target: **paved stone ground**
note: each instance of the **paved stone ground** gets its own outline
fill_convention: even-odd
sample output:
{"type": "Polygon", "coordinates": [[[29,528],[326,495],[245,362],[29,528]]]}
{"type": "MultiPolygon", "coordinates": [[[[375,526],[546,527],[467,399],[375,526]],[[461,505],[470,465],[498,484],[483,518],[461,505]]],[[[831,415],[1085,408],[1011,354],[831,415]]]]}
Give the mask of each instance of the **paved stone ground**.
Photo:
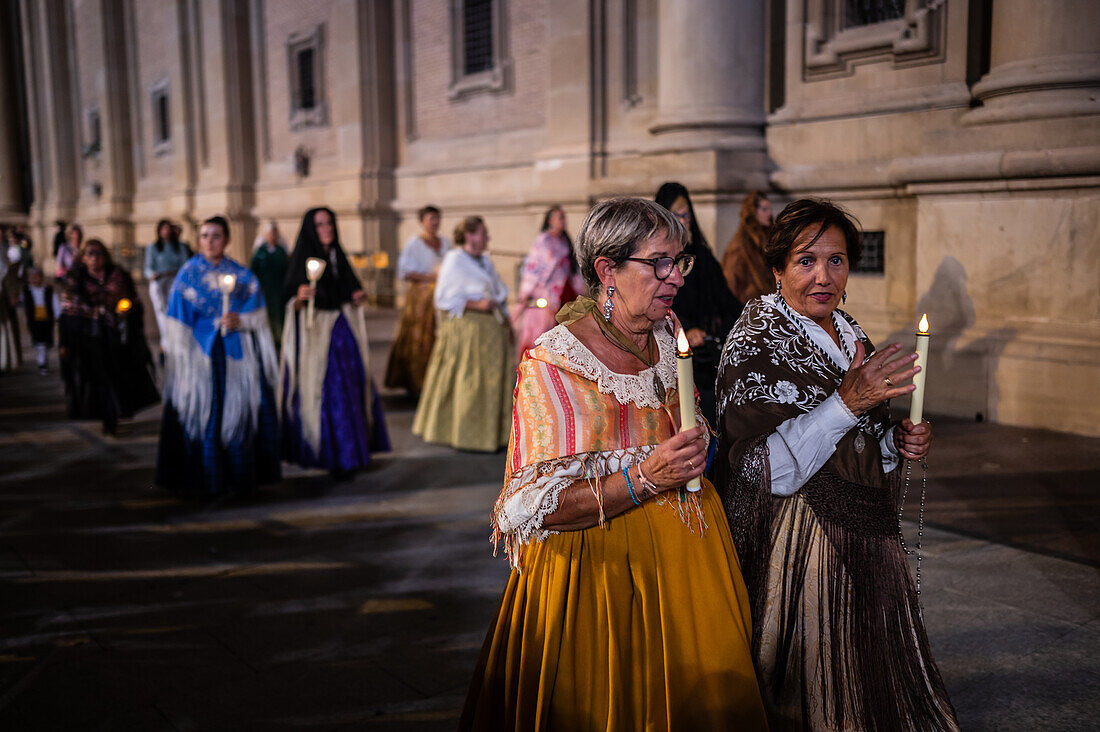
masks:
{"type": "MultiPolygon", "coordinates": [[[[65,421],[57,375],[41,377],[28,364],[17,374],[0,376],[0,730],[433,730],[454,728],[473,665],[507,575],[507,563],[491,557],[486,520],[503,473],[503,455],[469,454],[427,445],[409,435],[413,404],[394,394],[385,399],[395,450],[350,482],[334,483],[326,474],[289,469],[284,482],[249,501],[181,504],[151,485],[160,410],[148,409],[107,439],[95,423],[65,421]]],[[[932,645],[965,730],[1094,730],[1100,709],[1100,439],[937,419],[937,440],[929,476],[923,598],[932,645]]],[[[393,326],[392,312],[372,315],[376,370],[380,370],[393,326]]]]}

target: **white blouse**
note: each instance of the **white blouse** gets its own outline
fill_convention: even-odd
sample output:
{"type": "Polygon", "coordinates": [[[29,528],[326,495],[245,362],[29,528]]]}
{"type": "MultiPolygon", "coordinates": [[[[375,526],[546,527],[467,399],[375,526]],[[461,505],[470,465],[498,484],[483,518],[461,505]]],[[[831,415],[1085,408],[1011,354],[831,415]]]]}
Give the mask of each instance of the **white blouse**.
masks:
{"type": "Polygon", "coordinates": [[[437,272],[441,264],[443,256],[453,247],[452,241],[444,236],[440,236],[440,247],[438,252],[433,249],[418,235],[414,235],[407,240],[398,259],[397,268],[397,276],[399,281],[404,281],[409,274],[429,275],[437,272]]]}
{"type": "Polygon", "coordinates": [[[449,313],[455,317],[461,317],[465,310],[467,302],[485,299],[490,299],[498,305],[501,316],[507,317],[506,302],[508,295],[508,289],[501,279],[491,260],[486,253],[476,257],[461,248],[453,248],[443,258],[436,284],[434,295],[435,308],[449,313]]]}
{"type": "MultiPolygon", "coordinates": [[[[809,412],[784,421],[767,439],[771,472],[771,490],[774,495],[790,496],[799,490],[827,461],[835,451],[837,443],[859,421],[835,391],[820,404],[809,412]]],[[[850,367],[851,361],[823,328],[810,319],[797,313],[793,313],[814,342],[845,372],[850,367]]],[[[880,442],[884,472],[890,473],[899,464],[899,455],[893,441],[893,430],[888,430],[880,442]]],[[[837,318],[838,334],[850,351],[854,353],[856,334],[845,318],[837,318]]],[[[776,309],[790,319],[787,309],[776,307],[776,293],[762,296],[763,302],[776,309]]]]}

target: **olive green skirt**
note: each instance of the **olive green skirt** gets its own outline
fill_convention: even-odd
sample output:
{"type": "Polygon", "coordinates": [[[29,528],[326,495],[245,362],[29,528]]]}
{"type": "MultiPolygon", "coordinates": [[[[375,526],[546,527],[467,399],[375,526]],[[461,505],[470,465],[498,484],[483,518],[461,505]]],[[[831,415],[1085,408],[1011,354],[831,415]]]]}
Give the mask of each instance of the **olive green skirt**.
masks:
{"type": "Polygon", "coordinates": [[[507,446],[510,432],[515,374],[512,358],[509,325],[500,323],[493,314],[468,312],[458,319],[446,313],[440,314],[436,336],[413,426],[413,433],[428,442],[447,445],[464,450],[493,452],[507,446]]]}

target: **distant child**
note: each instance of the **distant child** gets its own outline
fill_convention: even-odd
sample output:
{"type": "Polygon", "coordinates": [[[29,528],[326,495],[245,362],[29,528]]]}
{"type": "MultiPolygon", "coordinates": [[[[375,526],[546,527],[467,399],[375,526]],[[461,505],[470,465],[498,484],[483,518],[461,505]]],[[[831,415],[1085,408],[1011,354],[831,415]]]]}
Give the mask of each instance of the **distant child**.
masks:
{"type": "Polygon", "coordinates": [[[50,347],[54,345],[54,328],[56,316],[61,307],[52,287],[44,283],[44,276],[40,269],[31,267],[27,271],[27,282],[23,292],[23,297],[28,328],[34,348],[40,374],[48,374],[48,352],[50,347]]]}

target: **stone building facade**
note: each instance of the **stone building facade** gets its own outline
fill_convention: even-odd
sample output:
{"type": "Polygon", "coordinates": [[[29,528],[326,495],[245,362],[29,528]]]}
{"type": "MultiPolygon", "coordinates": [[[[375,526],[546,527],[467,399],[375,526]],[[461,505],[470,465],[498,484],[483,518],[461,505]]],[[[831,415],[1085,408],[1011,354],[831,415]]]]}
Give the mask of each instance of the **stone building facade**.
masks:
{"type": "Polygon", "coordinates": [[[56,219],[77,220],[125,254],[152,238],[154,221],[165,216],[181,221],[193,241],[195,223],[216,212],[230,217],[235,256],[244,257],[261,222],[275,219],[292,241],[305,208],[332,206],[349,252],[389,256],[355,258],[382,299],[393,296],[392,267],[401,242],[416,229],[415,210],[429,201],[443,208],[446,229],[471,212],[486,216],[498,267],[510,279],[549,204],[563,204],[575,229],[592,201],[611,194],[653,195],[660,182],[678,179],[692,190],[702,228],[719,254],[735,230],[740,201],[748,189],[767,189],[778,204],[801,195],[826,196],[848,205],[866,228],[870,266],[849,279],[848,307],[875,340],[909,340],[919,313],[928,312],[934,329],[927,407],[935,412],[1100,435],[1100,33],[1100,3],[1080,0],[310,0],[1,0],[0,220],[24,220],[43,256],[56,219]]]}

